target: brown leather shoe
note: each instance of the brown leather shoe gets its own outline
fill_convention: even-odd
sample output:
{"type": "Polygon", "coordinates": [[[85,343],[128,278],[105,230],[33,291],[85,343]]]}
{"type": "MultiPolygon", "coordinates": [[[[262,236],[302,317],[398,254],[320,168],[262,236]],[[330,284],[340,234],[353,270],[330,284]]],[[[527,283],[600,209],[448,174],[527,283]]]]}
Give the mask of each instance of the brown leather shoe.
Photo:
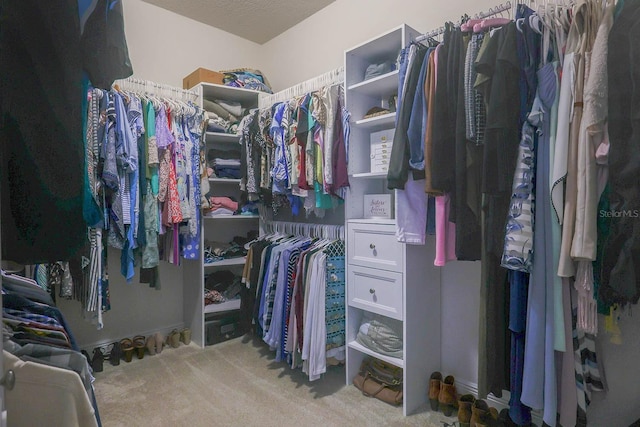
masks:
{"type": "Polygon", "coordinates": [[[446,416],[451,416],[457,407],[457,394],[454,382],[456,381],[453,376],[449,375],[442,381],[439,396],[438,394],[439,409],[446,416]]]}
{"type": "Polygon", "coordinates": [[[475,401],[475,397],[470,394],[465,394],[459,398],[458,403],[458,420],[461,427],[470,427],[470,421],[472,414],[472,406],[475,401]]]}
{"type": "Polygon", "coordinates": [[[479,399],[474,402],[472,406],[472,414],[470,420],[470,427],[477,427],[481,426],[489,412],[489,408],[487,404],[484,400],[479,399]]]}
{"type": "Polygon", "coordinates": [[[498,413],[497,409],[493,407],[489,407],[487,403],[483,400],[476,400],[472,406],[472,415],[470,421],[470,427],[498,427],[498,413]]]}
{"type": "Polygon", "coordinates": [[[438,410],[438,399],[441,387],[442,379],[442,373],[436,371],[431,374],[429,382],[428,398],[430,403],[431,408],[434,412],[438,410]]]}

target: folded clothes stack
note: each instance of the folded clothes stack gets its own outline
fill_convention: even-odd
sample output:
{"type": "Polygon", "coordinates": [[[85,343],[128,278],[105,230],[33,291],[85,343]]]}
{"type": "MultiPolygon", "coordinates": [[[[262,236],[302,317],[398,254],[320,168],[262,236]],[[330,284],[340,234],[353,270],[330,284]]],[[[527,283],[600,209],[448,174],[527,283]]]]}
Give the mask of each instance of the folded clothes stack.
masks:
{"type": "Polygon", "coordinates": [[[209,100],[205,99],[203,102],[203,107],[207,113],[208,121],[207,131],[211,132],[232,133],[237,133],[237,128],[240,121],[246,113],[246,109],[238,102],[222,100],[209,100]]]}
{"type": "Polygon", "coordinates": [[[213,169],[216,176],[220,178],[225,178],[238,179],[242,177],[241,168],[241,164],[239,159],[225,159],[215,158],[213,162],[213,169]]]}
{"type": "Polygon", "coordinates": [[[224,85],[260,91],[268,93],[273,93],[268,80],[260,70],[244,68],[222,71],[219,71],[225,74],[224,81],[224,85]]]}
{"type": "Polygon", "coordinates": [[[219,178],[225,178],[238,179],[242,177],[240,154],[239,150],[226,150],[212,149],[208,151],[207,156],[208,164],[215,176],[219,178]]]}
{"type": "Polygon", "coordinates": [[[213,196],[209,198],[210,206],[211,207],[205,214],[205,216],[212,217],[223,215],[233,215],[238,209],[238,203],[230,198],[226,197],[213,196]]]}
{"type": "Polygon", "coordinates": [[[257,203],[253,202],[247,202],[241,207],[240,212],[241,215],[259,215],[259,211],[257,203]]]}

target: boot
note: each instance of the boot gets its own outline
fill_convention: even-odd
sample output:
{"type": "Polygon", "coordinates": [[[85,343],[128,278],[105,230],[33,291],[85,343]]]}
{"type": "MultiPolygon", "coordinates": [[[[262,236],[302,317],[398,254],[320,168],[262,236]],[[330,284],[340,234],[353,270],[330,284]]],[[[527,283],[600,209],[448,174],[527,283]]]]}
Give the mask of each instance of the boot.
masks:
{"type": "Polygon", "coordinates": [[[458,401],[458,419],[460,427],[470,427],[470,421],[472,414],[472,406],[475,401],[475,397],[471,394],[467,394],[460,397],[458,401]]]}
{"type": "Polygon", "coordinates": [[[440,391],[438,396],[439,408],[445,416],[451,416],[456,408],[457,406],[457,394],[454,382],[456,381],[453,376],[449,375],[442,381],[440,391]]]}
{"type": "Polygon", "coordinates": [[[479,399],[474,402],[472,406],[472,414],[470,420],[470,427],[480,427],[483,423],[487,416],[489,412],[489,408],[487,404],[484,400],[479,399]]]}
{"type": "Polygon", "coordinates": [[[429,382],[428,398],[430,403],[431,408],[434,412],[438,410],[438,399],[441,387],[442,377],[442,373],[436,371],[431,374],[429,382]]]}
{"type": "Polygon", "coordinates": [[[94,372],[102,372],[103,370],[104,358],[104,354],[100,348],[96,347],[94,350],[92,359],[91,364],[93,371],[94,372]]]}

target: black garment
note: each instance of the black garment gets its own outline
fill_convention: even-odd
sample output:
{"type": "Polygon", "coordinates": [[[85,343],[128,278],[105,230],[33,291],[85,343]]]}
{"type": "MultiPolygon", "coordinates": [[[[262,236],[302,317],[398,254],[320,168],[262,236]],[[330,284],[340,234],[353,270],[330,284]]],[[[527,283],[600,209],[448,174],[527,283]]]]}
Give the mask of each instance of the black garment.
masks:
{"type": "Polygon", "coordinates": [[[253,330],[254,311],[256,307],[257,292],[261,261],[262,251],[271,243],[266,241],[257,241],[251,245],[252,255],[252,263],[248,281],[248,283],[241,287],[240,294],[241,301],[240,314],[240,325],[242,326],[242,330],[247,331],[253,330]]]}
{"type": "MultiPolygon", "coordinates": [[[[32,0],[2,2],[0,13],[0,162],[2,209],[1,221],[3,242],[2,258],[30,264],[69,259],[79,253],[86,240],[86,225],[83,219],[84,151],[82,122],[83,116],[83,64],[90,68],[96,66],[91,59],[82,56],[78,3],[74,0],[52,3],[32,0]]],[[[101,59],[116,64],[123,54],[113,44],[118,22],[103,2],[93,12],[108,15],[109,49],[97,41],[88,44],[101,59]]],[[[99,65],[106,88],[116,78],[129,76],[111,67],[104,68],[99,65]]],[[[85,27],[84,35],[89,38],[104,33],[93,15],[85,27]]]]}
{"type": "Polygon", "coordinates": [[[610,233],[604,245],[599,298],[605,303],[636,304],[640,296],[640,221],[637,217],[640,207],[640,147],[637,143],[640,139],[640,91],[637,86],[640,75],[640,1],[625,0],[623,7],[610,32],[608,47],[609,117],[608,127],[610,143],[609,156],[609,183],[610,187],[609,200],[611,212],[621,213],[611,218],[610,233]]]}
{"type": "MultiPolygon", "coordinates": [[[[387,176],[388,184],[388,189],[404,189],[409,176],[409,166],[410,152],[409,141],[407,131],[414,101],[416,89],[420,75],[420,71],[427,49],[423,47],[419,47],[413,60],[407,69],[407,74],[405,80],[405,89],[403,90],[401,104],[398,115],[387,176]]],[[[417,171],[413,170],[413,179],[424,179],[424,171],[417,171]]],[[[420,145],[424,144],[421,140],[420,145]]]]}
{"type": "Polygon", "coordinates": [[[466,121],[464,91],[464,76],[465,64],[468,41],[459,28],[453,32],[452,43],[457,56],[449,55],[450,65],[449,70],[455,90],[455,105],[451,105],[450,108],[455,108],[456,115],[455,144],[455,186],[454,199],[451,206],[451,219],[456,225],[456,243],[455,252],[458,260],[474,261],[481,259],[481,232],[480,221],[481,199],[481,180],[482,148],[466,138],[466,121]]]}
{"type": "Polygon", "coordinates": [[[451,110],[449,100],[454,96],[446,78],[449,71],[448,66],[449,51],[452,47],[452,28],[447,24],[443,37],[443,44],[437,52],[437,80],[435,94],[435,106],[434,111],[429,113],[434,114],[432,136],[431,180],[433,188],[450,194],[451,200],[455,204],[455,148],[456,110],[451,110]]]}
{"type": "Polygon", "coordinates": [[[125,37],[123,12],[121,0],[98,0],[97,5],[85,24],[85,30],[82,35],[81,46],[83,58],[83,67],[87,72],[94,87],[110,89],[114,79],[130,77],[134,72],[129,58],[127,45],[125,37]]]}
{"type": "Polygon", "coordinates": [[[504,244],[505,230],[519,143],[518,128],[520,107],[519,82],[519,64],[517,55],[515,22],[495,31],[486,49],[477,62],[477,72],[491,78],[480,87],[487,103],[487,120],[482,183],[484,196],[483,208],[484,214],[482,234],[483,248],[482,265],[486,300],[486,334],[484,346],[486,350],[491,352],[491,362],[484,366],[485,371],[479,375],[486,378],[486,384],[480,384],[480,395],[490,391],[500,398],[503,390],[509,390],[509,333],[507,325],[509,306],[509,291],[506,272],[500,265],[504,244]]]}

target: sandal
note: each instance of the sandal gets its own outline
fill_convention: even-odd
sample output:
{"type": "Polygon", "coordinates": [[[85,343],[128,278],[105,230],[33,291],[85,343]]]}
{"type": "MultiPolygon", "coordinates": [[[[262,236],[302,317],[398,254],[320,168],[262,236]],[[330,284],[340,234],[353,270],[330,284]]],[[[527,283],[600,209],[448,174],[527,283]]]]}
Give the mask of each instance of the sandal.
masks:
{"type": "Polygon", "coordinates": [[[142,359],[144,357],[146,346],[146,341],[144,336],[140,335],[133,337],[133,346],[135,347],[137,356],[138,359],[142,359]]]}
{"type": "Polygon", "coordinates": [[[184,343],[185,345],[189,345],[191,341],[191,331],[189,328],[185,328],[180,331],[180,341],[184,343]]]}
{"type": "Polygon", "coordinates": [[[155,346],[156,344],[155,350],[156,354],[160,354],[162,351],[165,343],[165,339],[163,335],[159,332],[158,332],[154,335],[155,339],[155,346]]]}
{"type": "Polygon", "coordinates": [[[155,335],[150,335],[147,339],[146,344],[146,348],[151,356],[156,354],[156,346],[155,335]]]}
{"type": "Polygon", "coordinates": [[[167,340],[167,344],[171,346],[173,348],[178,348],[180,344],[180,333],[176,330],[174,330],[168,335],[167,340]]]}
{"type": "Polygon", "coordinates": [[[120,342],[113,342],[112,347],[108,357],[110,364],[114,366],[118,366],[120,364],[120,360],[122,357],[122,351],[120,342]]]}
{"type": "Polygon", "coordinates": [[[134,348],[132,340],[128,338],[125,338],[120,341],[121,350],[122,350],[126,363],[131,362],[133,356],[134,348]]]}

